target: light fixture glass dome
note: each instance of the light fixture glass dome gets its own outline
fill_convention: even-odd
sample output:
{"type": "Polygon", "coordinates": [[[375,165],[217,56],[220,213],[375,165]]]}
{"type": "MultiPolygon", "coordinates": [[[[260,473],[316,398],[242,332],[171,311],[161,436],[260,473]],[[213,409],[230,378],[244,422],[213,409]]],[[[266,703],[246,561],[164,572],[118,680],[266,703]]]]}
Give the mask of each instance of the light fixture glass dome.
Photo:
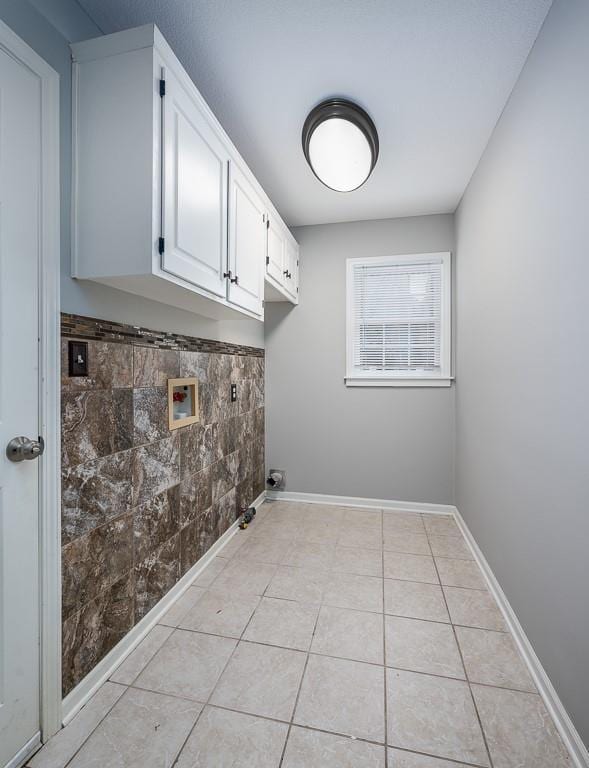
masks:
{"type": "Polygon", "coordinates": [[[342,99],[331,99],[321,103],[311,111],[304,124],[302,137],[304,154],[312,170],[319,180],[333,191],[349,192],[361,186],[371,174],[378,156],[378,135],[373,122],[365,111],[352,102],[342,99]]]}

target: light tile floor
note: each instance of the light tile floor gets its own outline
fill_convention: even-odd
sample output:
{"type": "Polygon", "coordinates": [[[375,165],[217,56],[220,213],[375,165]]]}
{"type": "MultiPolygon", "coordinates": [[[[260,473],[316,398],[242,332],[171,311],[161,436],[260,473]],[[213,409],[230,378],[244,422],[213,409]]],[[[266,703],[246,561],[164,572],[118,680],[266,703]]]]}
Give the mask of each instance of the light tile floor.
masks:
{"type": "Polygon", "coordinates": [[[283,502],[265,503],[247,531],[239,531],[79,714],[30,761],[31,768],[300,768],[559,768],[571,765],[561,741],[467,545],[450,517],[283,502]]]}

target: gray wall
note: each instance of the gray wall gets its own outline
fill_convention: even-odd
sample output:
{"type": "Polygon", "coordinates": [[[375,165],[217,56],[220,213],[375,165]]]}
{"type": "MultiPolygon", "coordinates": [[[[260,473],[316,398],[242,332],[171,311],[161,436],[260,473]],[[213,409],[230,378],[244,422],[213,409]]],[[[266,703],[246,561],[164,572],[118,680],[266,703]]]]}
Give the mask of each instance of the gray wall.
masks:
{"type": "Polygon", "coordinates": [[[370,256],[450,250],[454,247],[453,216],[447,215],[305,227],[294,230],[301,247],[301,304],[295,308],[280,304],[266,308],[267,461],[271,466],[287,469],[289,490],[424,502],[453,503],[454,388],[345,388],[345,264],[348,257],[370,256]]]}
{"type": "Polygon", "coordinates": [[[100,35],[101,31],[74,0],[0,0],[0,19],[6,23],[60,74],[61,226],[61,307],[63,311],[162,330],[263,347],[263,323],[236,314],[234,320],[216,322],[206,318],[96,284],[74,280],[70,277],[71,153],[71,67],[69,43],[100,35]]]}
{"type": "Polygon", "coordinates": [[[589,527],[588,376],[589,321],[587,291],[589,280],[589,103],[587,77],[589,70],[589,3],[585,0],[556,0],[457,213],[457,504],[516,612],[541,661],[585,741],[589,744],[589,527]]]}

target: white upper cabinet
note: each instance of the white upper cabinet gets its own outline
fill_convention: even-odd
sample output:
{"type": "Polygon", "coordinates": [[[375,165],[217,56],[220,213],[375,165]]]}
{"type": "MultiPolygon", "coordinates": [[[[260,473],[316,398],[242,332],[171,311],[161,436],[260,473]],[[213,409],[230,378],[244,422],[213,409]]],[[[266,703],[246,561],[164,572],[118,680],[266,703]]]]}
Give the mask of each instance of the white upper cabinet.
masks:
{"type": "Polygon", "coordinates": [[[286,241],[284,230],[277,217],[269,214],[267,224],[267,250],[266,269],[268,277],[274,280],[279,286],[283,281],[283,273],[285,261],[286,241]]]}
{"type": "Polygon", "coordinates": [[[293,274],[293,278],[294,292],[296,296],[296,303],[298,303],[299,295],[299,283],[300,261],[300,251],[298,243],[294,240],[294,249],[296,256],[296,260],[293,274]]]}
{"type": "Polygon", "coordinates": [[[224,317],[238,311],[263,320],[264,282],[274,280],[275,300],[297,301],[284,276],[288,242],[297,245],[251,172],[155,25],[149,25],[71,45],[73,56],[73,181],[72,276],[92,280],[214,318],[224,317]],[[267,224],[269,211],[280,242],[275,244],[267,224]],[[267,272],[267,252],[277,260],[274,273],[267,272]]]}
{"type": "Polygon", "coordinates": [[[231,163],[229,179],[229,301],[256,314],[261,314],[263,310],[263,296],[264,268],[267,250],[265,201],[261,198],[235,163],[231,163]]]}
{"type": "MultiPolygon", "coordinates": [[[[162,268],[172,274],[219,296],[226,296],[227,212],[227,178],[229,158],[228,152],[182,85],[171,73],[165,72],[165,94],[163,98],[164,132],[164,157],[163,172],[164,184],[162,268]]],[[[256,307],[256,311],[261,312],[261,307],[256,307]]]]}
{"type": "Polygon", "coordinates": [[[298,303],[298,245],[293,237],[276,213],[272,211],[268,214],[267,231],[267,246],[265,300],[270,302],[279,301],[289,301],[293,303],[298,303]]]}
{"type": "Polygon", "coordinates": [[[298,271],[298,246],[290,238],[287,242],[286,253],[287,257],[284,271],[286,292],[295,298],[296,298],[297,291],[298,271]]]}

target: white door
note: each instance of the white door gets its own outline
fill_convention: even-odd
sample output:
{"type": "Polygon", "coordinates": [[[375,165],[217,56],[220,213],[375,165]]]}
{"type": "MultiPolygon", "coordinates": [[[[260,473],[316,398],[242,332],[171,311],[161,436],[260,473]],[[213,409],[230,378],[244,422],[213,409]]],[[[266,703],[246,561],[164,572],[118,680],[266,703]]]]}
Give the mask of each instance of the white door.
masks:
{"type": "Polygon", "coordinates": [[[283,270],[285,269],[285,252],[286,242],[284,234],[277,218],[270,215],[267,224],[268,229],[267,234],[267,262],[266,273],[280,284],[283,284],[284,280],[283,270]]]}
{"type": "Polygon", "coordinates": [[[169,71],[165,76],[164,117],[164,245],[162,257],[162,269],[195,285],[224,297],[226,293],[225,269],[227,249],[227,176],[228,156],[223,145],[187,92],[169,71]]]}
{"type": "Polygon", "coordinates": [[[7,446],[13,438],[21,436],[37,441],[40,432],[39,409],[39,276],[40,244],[43,233],[40,226],[41,189],[41,79],[0,45],[0,433],[0,765],[4,766],[39,738],[40,717],[39,706],[39,476],[42,459],[10,461],[7,456],[7,446]]]}
{"type": "Polygon", "coordinates": [[[264,203],[235,163],[230,164],[229,196],[229,280],[228,299],[233,303],[259,315],[263,314],[263,280],[266,256],[266,220],[264,203]]]}

